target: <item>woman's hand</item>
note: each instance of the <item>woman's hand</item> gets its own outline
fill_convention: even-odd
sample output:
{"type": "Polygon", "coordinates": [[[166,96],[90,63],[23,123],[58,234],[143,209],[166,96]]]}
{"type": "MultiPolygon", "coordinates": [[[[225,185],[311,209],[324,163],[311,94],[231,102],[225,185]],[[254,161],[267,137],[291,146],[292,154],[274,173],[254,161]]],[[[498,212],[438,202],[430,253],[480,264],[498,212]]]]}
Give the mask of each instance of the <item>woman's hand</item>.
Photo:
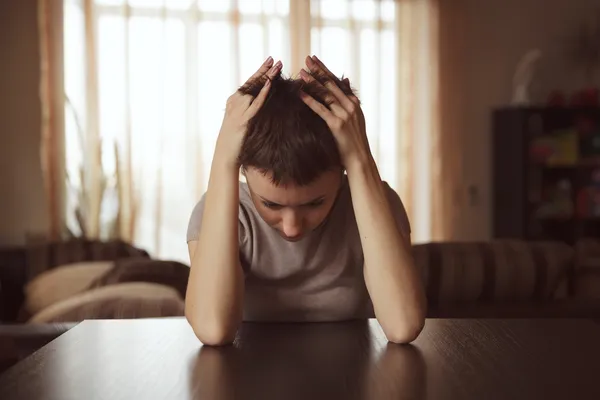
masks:
{"type": "Polygon", "coordinates": [[[372,159],[367,137],[364,116],[358,98],[353,95],[346,95],[339,85],[349,85],[349,81],[345,79],[341,82],[316,56],[306,57],[306,65],[312,74],[308,74],[304,69],[300,71],[301,78],[306,82],[316,81],[327,89],[329,96],[326,101],[331,104],[328,108],[303,91],[300,96],[304,102],[327,123],[337,143],[343,165],[347,170],[357,163],[368,163],[372,159]]]}
{"type": "Polygon", "coordinates": [[[238,90],[228,98],[224,117],[218,138],[215,153],[215,159],[230,164],[236,164],[246,130],[248,121],[255,115],[264,103],[271,85],[271,81],[280,71],[283,63],[279,61],[273,65],[273,60],[270,56],[263,64],[248,80],[246,84],[258,80],[265,80],[263,88],[255,98],[249,95],[244,95],[238,90]]]}

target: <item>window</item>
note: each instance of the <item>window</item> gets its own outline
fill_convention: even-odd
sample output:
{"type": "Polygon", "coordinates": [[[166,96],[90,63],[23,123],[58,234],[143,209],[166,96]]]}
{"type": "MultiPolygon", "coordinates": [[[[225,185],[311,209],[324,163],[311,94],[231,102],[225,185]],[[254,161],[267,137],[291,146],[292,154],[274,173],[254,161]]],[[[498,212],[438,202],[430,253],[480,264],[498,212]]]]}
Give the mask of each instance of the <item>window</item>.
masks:
{"type": "Polygon", "coordinates": [[[80,207],[88,220],[98,214],[101,238],[108,236],[114,227],[116,212],[126,201],[130,206],[129,218],[134,227],[134,243],[148,250],[155,256],[187,261],[185,234],[191,210],[206,188],[215,143],[223,116],[226,98],[249,77],[268,55],[283,61],[285,75],[297,74],[290,69],[295,34],[310,36],[310,53],[321,55],[335,74],[348,76],[359,92],[368,125],[371,147],[385,179],[393,183],[396,178],[396,51],[393,0],[314,0],[305,2],[298,0],[65,0],[64,59],[66,103],[65,112],[67,171],[71,182],[67,199],[69,225],[77,232],[76,207],[80,207]],[[298,7],[309,7],[308,21],[304,21],[310,32],[290,31],[290,15],[298,7]],[[95,193],[103,200],[96,207],[88,198],[95,193]],[[99,148],[101,152],[101,168],[92,156],[99,148]]]}

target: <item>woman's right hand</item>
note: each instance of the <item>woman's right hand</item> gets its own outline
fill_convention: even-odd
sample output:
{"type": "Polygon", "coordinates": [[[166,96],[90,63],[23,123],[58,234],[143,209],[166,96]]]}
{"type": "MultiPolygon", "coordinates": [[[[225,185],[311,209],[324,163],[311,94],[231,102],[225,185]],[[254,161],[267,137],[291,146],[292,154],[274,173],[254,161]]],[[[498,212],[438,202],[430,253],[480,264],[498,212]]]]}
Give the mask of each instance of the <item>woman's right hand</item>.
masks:
{"type": "Polygon", "coordinates": [[[237,165],[237,161],[245,133],[248,121],[255,115],[263,104],[266,98],[271,85],[271,81],[280,71],[283,63],[279,61],[273,65],[273,60],[270,56],[257,71],[250,77],[246,83],[252,82],[258,79],[262,79],[266,77],[264,85],[260,92],[255,98],[250,95],[244,95],[238,90],[227,99],[225,114],[219,134],[215,152],[215,159],[221,162],[232,165],[237,165]]]}

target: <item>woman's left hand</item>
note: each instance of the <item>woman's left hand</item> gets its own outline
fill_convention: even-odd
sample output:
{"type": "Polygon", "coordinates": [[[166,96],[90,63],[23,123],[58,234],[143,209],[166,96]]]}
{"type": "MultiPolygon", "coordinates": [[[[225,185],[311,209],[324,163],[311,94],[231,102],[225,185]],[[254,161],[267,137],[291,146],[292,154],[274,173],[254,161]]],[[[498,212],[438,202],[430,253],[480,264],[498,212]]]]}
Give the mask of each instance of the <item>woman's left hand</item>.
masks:
{"type": "Polygon", "coordinates": [[[318,84],[323,86],[328,91],[329,95],[325,102],[330,103],[329,108],[319,102],[305,92],[301,92],[301,97],[304,103],[323,119],[329,127],[336,141],[344,167],[348,170],[353,165],[368,162],[372,159],[366,132],[364,115],[360,107],[360,103],[357,97],[352,94],[346,95],[339,85],[344,84],[350,86],[347,78],[341,81],[315,56],[310,57],[306,56],[306,65],[311,73],[309,74],[304,70],[299,71],[301,78],[306,82],[312,82],[316,80],[318,84]]]}

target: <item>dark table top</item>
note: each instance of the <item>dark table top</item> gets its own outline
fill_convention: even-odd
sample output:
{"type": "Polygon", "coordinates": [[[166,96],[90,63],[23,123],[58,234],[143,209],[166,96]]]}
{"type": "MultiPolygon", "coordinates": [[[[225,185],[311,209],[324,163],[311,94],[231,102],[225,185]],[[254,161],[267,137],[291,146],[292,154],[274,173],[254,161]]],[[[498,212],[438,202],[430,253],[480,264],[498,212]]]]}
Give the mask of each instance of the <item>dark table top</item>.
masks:
{"type": "Polygon", "coordinates": [[[82,322],[0,376],[0,399],[58,399],[62,400],[105,399],[304,399],[600,399],[600,325],[590,321],[565,319],[463,320],[429,319],[421,336],[411,345],[388,344],[377,321],[323,324],[244,324],[234,345],[222,348],[202,347],[183,318],[166,319],[91,321],[82,322]]]}

